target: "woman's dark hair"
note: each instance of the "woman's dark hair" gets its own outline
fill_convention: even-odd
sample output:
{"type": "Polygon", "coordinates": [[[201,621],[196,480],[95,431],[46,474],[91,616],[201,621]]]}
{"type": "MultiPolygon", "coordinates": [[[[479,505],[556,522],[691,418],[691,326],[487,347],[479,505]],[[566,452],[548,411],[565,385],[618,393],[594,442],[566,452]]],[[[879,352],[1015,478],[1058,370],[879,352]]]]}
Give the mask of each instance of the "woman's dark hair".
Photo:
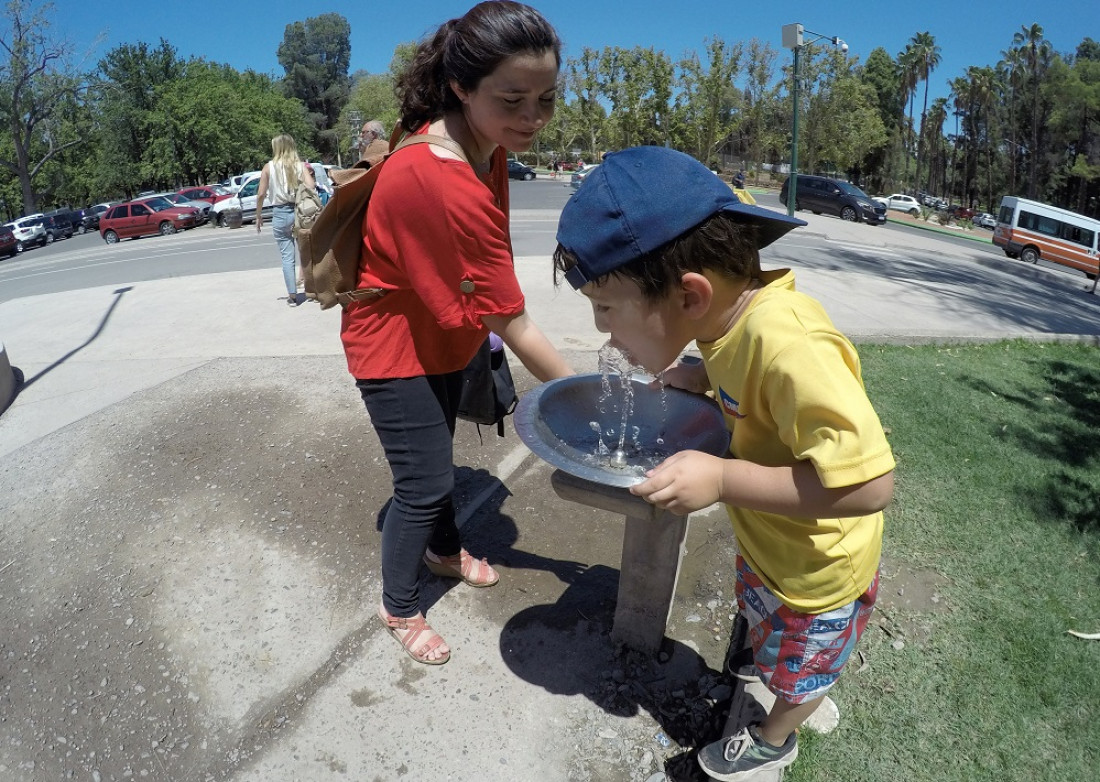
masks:
{"type": "Polygon", "coordinates": [[[397,80],[395,90],[400,106],[402,127],[410,131],[441,117],[447,112],[460,109],[461,103],[449,85],[452,80],[466,90],[472,90],[505,59],[520,53],[553,51],[559,68],[561,63],[561,42],[552,26],[534,8],[509,0],[488,0],[473,7],[464,16],[443,23],[433,36],[421,42],[409,64],[397,80]]]}
{"type": "MultiPolygon", "coordinates": [[[[729,213],[719,212],[670,242],[645,255],[636,258],[593,282],[598,286],[609,277],[614,275],[636,282],[645,299],[652,302],[662,299],[678,285],[683,273],[710,270],[727,277],[752,279],[760,277],[759,244],[758,229],[756,225],[739,220],[729,213]]],[[[577,263],[575,256],[559,244],[554,254],[555,282],[577,263]]]]}

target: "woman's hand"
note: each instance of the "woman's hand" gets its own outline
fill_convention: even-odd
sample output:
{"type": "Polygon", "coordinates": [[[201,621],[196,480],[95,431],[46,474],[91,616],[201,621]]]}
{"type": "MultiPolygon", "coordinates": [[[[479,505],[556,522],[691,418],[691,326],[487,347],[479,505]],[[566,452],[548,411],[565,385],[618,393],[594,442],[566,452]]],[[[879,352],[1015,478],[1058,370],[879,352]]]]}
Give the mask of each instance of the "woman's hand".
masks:
{"type": "Polygon", "coordinates": [[[723,493],[724,469],[726,460],[697,451],[690,450],[676,453],[648,472],[646,480],[631,487],[630,492],[650,503],[679,515],[687,515],[692,512],[709,506],[719,501],[723,493]]]}

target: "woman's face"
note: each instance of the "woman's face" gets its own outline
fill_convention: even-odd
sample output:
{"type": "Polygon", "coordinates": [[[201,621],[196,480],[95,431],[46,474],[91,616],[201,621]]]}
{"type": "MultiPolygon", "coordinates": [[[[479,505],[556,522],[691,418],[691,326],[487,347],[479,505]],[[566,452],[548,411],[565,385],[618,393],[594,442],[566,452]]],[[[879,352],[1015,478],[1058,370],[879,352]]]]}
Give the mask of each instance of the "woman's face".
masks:
{"type": "Polygon", "coordinates": [[[556,106],[558,67],[556,58],[552,49],[541,52],[528,52],[514,55],[504,60],[472,90],[464,90],[453,81],[451,86],[464,105],[464,114],[481,150],[502,146],[513,152],[526,151],[531,147],[539,130],[552,118],[556,106]]]}

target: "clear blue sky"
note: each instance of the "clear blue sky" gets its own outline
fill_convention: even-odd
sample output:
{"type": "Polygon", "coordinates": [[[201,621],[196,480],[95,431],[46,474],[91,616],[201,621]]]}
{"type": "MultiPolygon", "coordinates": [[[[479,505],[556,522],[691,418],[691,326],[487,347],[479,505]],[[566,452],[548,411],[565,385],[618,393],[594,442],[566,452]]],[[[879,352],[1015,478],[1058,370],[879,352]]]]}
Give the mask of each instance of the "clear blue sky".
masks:
{"type": "MultiPolygon", "coordinates": [[[[566,57],[578,55],[584,48],[649,46],[666,52],[674,61],[690,49],[702,53],[706,37],[719,36],[729,43],[758,37],[780,51],[777,67],[790,62],[790,51],[781,49],[781,26],[799,21],[809,30],[844,39],[862,62],[879,45],[895,57],[917,31],[931,31],[942,51],[942,62],[930,79],[930,98],[948,95],[947,81],[963,74],[968,65],[995,65],[1021,26],[1039,22],[1056,52],[1072,52],[1087,34],[1100,40],[1100,0],[997,0],[888,0],[877,2],[733,2],[729,0],[546,0],[532,3],[555,25],[564,42],[566,57]]],[[[207,2],[180,0],[142,4],[57,0],[52,32],[71,41],[88,70],[114,46],[142,41],[154,45],[163,37],[185,58],[192,56],[279,76],[283,75],[275,54],[287,24],[332,11],[347,17],[351,27],[351,70],[386,71],[396,44],[420,39],[442,22],[465,12],[474,3],[451,0],[318,2],[314,0],[234,0],[207,2]]]]}

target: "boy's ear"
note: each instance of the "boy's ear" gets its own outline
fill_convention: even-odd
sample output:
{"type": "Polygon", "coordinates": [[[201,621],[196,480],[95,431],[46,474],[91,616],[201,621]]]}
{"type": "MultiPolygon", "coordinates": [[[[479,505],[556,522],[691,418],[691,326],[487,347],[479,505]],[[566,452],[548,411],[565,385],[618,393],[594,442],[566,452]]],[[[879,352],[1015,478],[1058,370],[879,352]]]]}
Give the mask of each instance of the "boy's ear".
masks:
{"type": "Polygon", "coordinates": [[[681,278],[681,305],[684,315],[691,319],[697,319],[702,317],[709,311],[714,295],[714,289],[709,279],[704,275],[694,272],[687,272],[681,278]]]}

